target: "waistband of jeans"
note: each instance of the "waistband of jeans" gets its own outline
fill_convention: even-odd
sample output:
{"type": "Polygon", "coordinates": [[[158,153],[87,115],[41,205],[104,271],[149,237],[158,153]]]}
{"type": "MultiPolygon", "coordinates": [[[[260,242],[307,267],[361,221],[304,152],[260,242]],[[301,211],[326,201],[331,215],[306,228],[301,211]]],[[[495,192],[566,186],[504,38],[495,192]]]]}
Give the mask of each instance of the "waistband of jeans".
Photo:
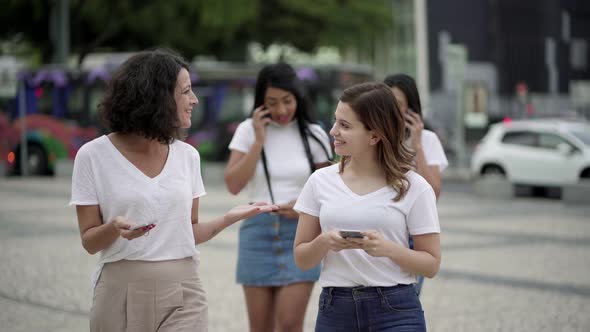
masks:
{"type": "Polygon", "coordinates": [[[333,297],[344,297],[365,298],[389,295],[410,289],[413,289],[413,285],[403,284],[399,284],[394,286],[388,286],[384,287],[380,286],[367,286],[345,287],[323,287],[322,291],[329,295],[333,297]]]}

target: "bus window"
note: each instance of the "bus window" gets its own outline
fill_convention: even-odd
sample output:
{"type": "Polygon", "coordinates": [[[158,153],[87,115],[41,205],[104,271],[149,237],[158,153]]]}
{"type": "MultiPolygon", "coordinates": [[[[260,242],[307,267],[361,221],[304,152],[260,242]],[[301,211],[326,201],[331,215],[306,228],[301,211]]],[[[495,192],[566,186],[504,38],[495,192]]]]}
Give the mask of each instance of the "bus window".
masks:
{"type": "Polygon", "coordinates": [[[69,90],[69,94],[67,100],[67,114],[66,118],[81,124],[82,125],[89,125],[88,114],[86,114],[85,99],[85,95],[84,86],[77,84],[72,86],[69,90]]]}
{"type": "Polygon", "coordinates": [[[250,88],[244,88],[237,86],[229,86],[222,106],[218,118],[221,123],[239,122],[250,116],[252,105],[253,107],[253,90],[250,88]]]}
{"type": "Polygon", "coordinates": [[[53,111],[53,106],[54,84],[47,82],[43,82],[42,84],[34,88],[33,92],[35,97],[37,101],[37,110],[36,110],[38,114],[52,115],[53,111]]]}

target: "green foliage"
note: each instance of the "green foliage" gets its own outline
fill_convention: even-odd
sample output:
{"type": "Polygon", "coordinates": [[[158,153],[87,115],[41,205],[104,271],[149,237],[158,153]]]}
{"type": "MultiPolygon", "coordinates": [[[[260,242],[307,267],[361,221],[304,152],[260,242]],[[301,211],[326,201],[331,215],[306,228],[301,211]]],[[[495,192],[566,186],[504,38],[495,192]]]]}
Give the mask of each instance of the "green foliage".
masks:
{"type": "MultiPolygon", "coordinates": [[[[287,43],[305,51],[311,51],[320,45],[347,46],[360,47],[363,41],[370,40],[391,25],[391,6],[388,0],[355,1],[351,0],[173,0],[166,1],[153,0],[69,0],[70,10],[70,20],[71,52],[83,55],[99,50],[122,51],[132,51],[158,46],[167,46],[177,50],[190,59],[196,55],[213,55],[221,59],[236,60],[244,59],[247,42],[257,41],[266,46],[275,43],[287,43]]],[[[4,4],[0,16],[0,40],[12,40],[16,34],[22,36],[24,41],[37,47],[45,63],[50,60],[53,49],[49,32],[51,6],[57,0],[3,0],[4,4]]]]}

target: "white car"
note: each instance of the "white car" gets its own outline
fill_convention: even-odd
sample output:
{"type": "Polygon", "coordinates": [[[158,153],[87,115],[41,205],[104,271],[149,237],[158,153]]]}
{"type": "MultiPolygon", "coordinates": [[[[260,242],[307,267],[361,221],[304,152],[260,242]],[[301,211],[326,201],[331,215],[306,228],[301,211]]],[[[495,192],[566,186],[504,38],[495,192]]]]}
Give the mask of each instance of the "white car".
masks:
{"type": "Polygon", "coordinates": [[[471,160],[471,172],[474,177],[478,177],[493,174],[507,177],[511,183],[538,186],[560,186],[577,183],[582,179],[590,179],[590,122],[582,120],[540,119],[538,120],[524,120],[506,121],[492,125],[476,149],[471,160]]]}

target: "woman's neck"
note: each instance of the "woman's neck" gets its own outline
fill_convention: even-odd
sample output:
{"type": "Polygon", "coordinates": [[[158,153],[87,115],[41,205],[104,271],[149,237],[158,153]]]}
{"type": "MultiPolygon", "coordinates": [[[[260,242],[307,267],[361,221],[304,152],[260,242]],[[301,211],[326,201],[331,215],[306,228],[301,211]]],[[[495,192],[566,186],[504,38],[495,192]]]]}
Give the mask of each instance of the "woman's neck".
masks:
{"type": "Polygon", "coordinates": [[[355,174],[359,176],[366,176],[371,177],[384,175],[384,171],[379,163],[375,154],[371,154],[370,156],[368,155],[356,157],[351,157],[346,167],[355,174]]]}
{"type": "Polygon", "coordinates": [[[115,140],[118,144],[126,150],[132,152],[136,152],[151,153],[160,151],[164,145],[156,140],[146,138],[142,136],[135,134],[124,134],[115,132],[108,135],[111,140],[115,140]]]}

